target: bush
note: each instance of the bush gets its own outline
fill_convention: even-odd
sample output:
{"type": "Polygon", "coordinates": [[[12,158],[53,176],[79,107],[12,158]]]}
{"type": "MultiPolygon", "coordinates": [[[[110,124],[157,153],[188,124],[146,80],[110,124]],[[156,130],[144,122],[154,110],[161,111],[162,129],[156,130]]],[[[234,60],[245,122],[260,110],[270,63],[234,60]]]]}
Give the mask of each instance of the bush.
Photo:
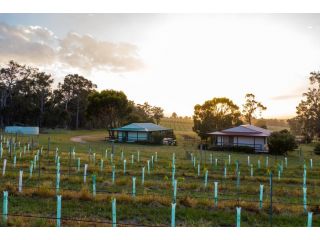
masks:
{"type": "Polygon", "coordinates": [[[210,149],[208,150],[217,151],[221,151],[236,152],[251,153],[255,153],[255,149],[253,147],[245,146],[214,146],[207,149],[210,149]]]}
{"type": "Polygon", "coordinates": [[[291,151],[298,147],[297,146],[295,139],[295,137],[287,130],[282,130],[278,132],[273,132],[268,139],[268,143],[269,151],[270,154],[279,155],[283,155],[290,151],[291,151]]]}
{"type": "Polygon", "coordinates": [[[314,148],[314,152],[316,155],[320,155],[320,143],[317,143],[315,147],[314,148]]]}

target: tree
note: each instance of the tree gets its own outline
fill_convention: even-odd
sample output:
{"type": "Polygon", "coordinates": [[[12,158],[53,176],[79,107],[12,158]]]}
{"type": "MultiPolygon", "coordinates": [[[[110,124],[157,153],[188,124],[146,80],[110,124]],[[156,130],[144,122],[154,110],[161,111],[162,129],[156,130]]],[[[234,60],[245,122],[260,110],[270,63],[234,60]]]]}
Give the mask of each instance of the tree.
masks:
{"type": "Polygon", "coordinates": [[[130,105],[126,95],[122,91],[108,90],[104,90],[100,92],[94,92],[88,96],[88,100],[89,102],[88,107],[87,114],[91,120],[95,123],[95,126],[104,127],[108,129],[111,137],[112,133],[111,129],[121,126],[125,122],[127,117],[132,110],[132,105],[130,105]]]}
{"type": "Polygon", "coordinates": [[[308,89],[308,92],[302,94],[304,98],[299,104],[296,108],[297,117],[295,118],[300,125],[302,134],[306,140],[310,141],[316,136],[320,137],[320,72],[311,72],[309,79],[311,85],[308,89]]]}
{"type": "Polygon", "coordinates": [[[163,119],[164,115],[163,113],[165,111],[160,107],[154,106],[152,109],[153,118],[156,122],[156,124],[159,124],[162,117],[163,119]]]}
{"type": "Polygon", "coordinates": [[[175,118],[174,119],[178,118],[178,116],[176,112],[173,112],[171,116],[171,118],[175,118]]]}
{"type": "Polygon", "coordinates": [[[77,74],[68,74],[64,79],[63,84],[59,84],[60,93],[64,102],[66,112],[75,118],[75,128],[78,129],[79,125],[79,119],[80,113],[84,118],[86,112],[87,104],[87,99],[89,95],[97,86],[87,79],[77,74]]]}
{"type": "Polygon", "coordinates": [[[14,120],[14,116],[17,112],[15,106],[14,107],[15,101],[14,102],[15,96],[19,97],[20,89],[17,87],[19,83],[27,81],[32,74],[35,68],[28,67],[24,65],[21,65],[14,61],[10,61],[5,67],[0,67],[0,124],[2,127],[7,124],[12,124],[14,120]]]}
{"type": "Polygon", "coordinates": [[[248,122],[251,126],[252,120],[252,118],[256,116],[255,115],[256,111],[260,111],[260,116],[261,114],[261,112],[267,109],[261,102],[257,102],[255,99],[255,95],[251,93],[247,93],[245,97],[245,103],[243,106],[243,110],[242,112],[247,123],[248,122]]]}
{"type": "Polygon", "coordinates": [[[30,89],[32,95],[33,95],[36,108],[37,108],[38,116],[38,126],[42,128],[43,118],[45,113],[45,109],[46,103],[48,103],[52,94],[51,85],[52,85],[54,80],[53,79],[50,74],[46,74],[45,72],[39,72],[37,71],[32,77],[30,81],[28,82],[30,89]]]}
{"type": "Polygon", "coordinates": [[[280,155],[286,154],[289,150],[290,151],[294,150],[297,146],[296,141],[295,143],[295,138],[289,131],[285,129],[278,132],[272,132],[268,139],[268,143],[269,151],[271,154],[280,155]]]}
{"type": "Polygon", "coordinates": [[[205,101],[204,105],[198,105],[200,104],[195,105],[194,110],[193,120],[194,122],[193,131],[197,133],[202,139],[207,139],[207,133],[210,132],[220,130],[231,127],[237,125],[242,124],[242,121],[240,119],[241,113],[240,115],[239,107],[235,104],[228,98],[214,98],[211,100],[205,101]]]}
{"type": "Polygon", "coordinates": [[[294,117],[292,118],[287,120],[287,121],[289,125],[290,131],[292,134],[297,136],[298,135],[303,135],[302,128],[302,123],[298,117],[294,117]]]}

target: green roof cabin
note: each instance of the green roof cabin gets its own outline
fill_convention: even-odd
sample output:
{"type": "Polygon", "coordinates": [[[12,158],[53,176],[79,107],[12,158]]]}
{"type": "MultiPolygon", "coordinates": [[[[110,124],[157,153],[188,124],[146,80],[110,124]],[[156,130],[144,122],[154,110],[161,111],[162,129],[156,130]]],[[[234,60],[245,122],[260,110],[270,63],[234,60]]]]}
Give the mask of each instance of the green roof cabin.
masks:
{"type": "Polygon", "coordinates": [[[154,133],[160,134],[164,137],[171,136],[173,135],[173,130],[153,123],[132,123],[122,127],[113,129],[111,130],[117,134],[114,134],[116,140],[120,142],[153,142],[153,137],[154,133]]]}

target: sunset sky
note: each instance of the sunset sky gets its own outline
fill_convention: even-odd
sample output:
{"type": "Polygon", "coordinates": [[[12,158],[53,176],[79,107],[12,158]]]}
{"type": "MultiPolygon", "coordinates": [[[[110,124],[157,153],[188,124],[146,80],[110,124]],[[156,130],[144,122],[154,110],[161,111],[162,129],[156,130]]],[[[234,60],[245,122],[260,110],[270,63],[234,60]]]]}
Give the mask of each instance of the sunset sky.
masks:
{"type": "Polygon", "coordinates": [[[164,108],[167,115],[175,111],[179,115],[192,115],[194,105],[215,97],[228,97],[241,107],[246,93],[253,93],[268,109],[263,113],[263,117],[286,117],[295,115],[295,108],[302,98],[302,94],[308,87],[308,76],[311,71],[320,71],[320,14],[0,14],[0,63],[3,64],[13,59],[19,62],[37,66],[53,75],[57,82],[62,81],[65,75],[71,73],[79,73],[96,83],[99,89],[114,89],[124,91],[130,99],[138,103],[148,102],[164,108]]]}

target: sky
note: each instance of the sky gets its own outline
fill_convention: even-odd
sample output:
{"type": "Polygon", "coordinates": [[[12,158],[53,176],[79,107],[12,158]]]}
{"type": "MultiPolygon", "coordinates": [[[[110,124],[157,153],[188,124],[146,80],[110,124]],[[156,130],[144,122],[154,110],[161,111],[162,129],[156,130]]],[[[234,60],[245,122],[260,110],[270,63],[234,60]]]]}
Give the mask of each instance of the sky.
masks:
{"type": "Polygon", "coordinates": [[[124,91],[129,99],[139,103],[148,102],[152,105],[160,106],[165,109],[165,114],[170,116],[173,111],[180,115],[192,116],[194,106],[214,97],[228,97],[241,107],[246,93],[253,93],[268,109],[261,114],[266,118],[284,118],[294,116],[296,107],[309,85],[308,78],[310,71],[320,71],[320,14],[141,14],[115,14],[0,14],[0,64],[3,65],[12,59],[21,63],[35,66],[53,75],[56,83],[63,81],[64,76],[70,73],[78,73],[98,84],[98,90],[113,89],[124,91]]]}

